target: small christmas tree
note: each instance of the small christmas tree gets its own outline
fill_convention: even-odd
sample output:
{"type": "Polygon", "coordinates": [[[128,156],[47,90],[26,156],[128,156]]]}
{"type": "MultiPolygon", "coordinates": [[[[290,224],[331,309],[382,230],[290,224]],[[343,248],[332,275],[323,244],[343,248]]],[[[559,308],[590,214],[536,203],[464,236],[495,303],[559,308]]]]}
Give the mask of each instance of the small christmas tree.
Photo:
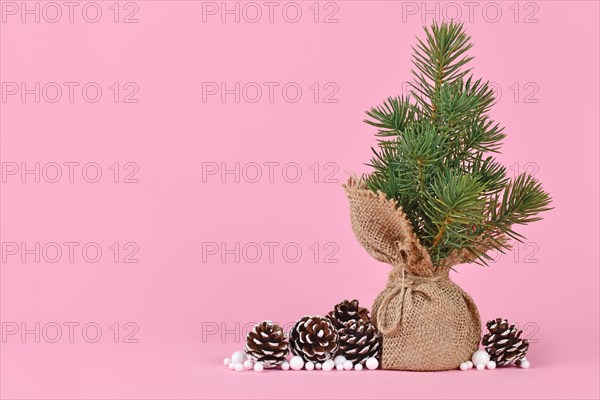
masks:
{"type": "Polygon", "coordinates": [[[506,169],[489,154],[498,152],[504,137],[503,129],[487,115],[495,99],[489,83],[474,79],[467,65],[473,58],[465,54],[472,46],[469,36],[464,32],[462,23],[451,23],[432,24],[430,29],[425,27],[426,41],[418,40],[418,45],[413,50],[414,80],[411,84],[411,96],[390,98],[382,105],[366,112],[371,119],[364,121],[378,128],[379,143],[370,164],[375,169],[366,179],[367,187],[374,191],[380,191],[402,208],[420,242],[428,252],[435,267],[444,266],[444,260],[451,256],[466,261],[475,261],[484,264],[492,258],[485,253],[491,249],[506,250],[509,237],[521,242],[523,237],[513,230],[513,226],[526,224],[540,219],[538,214],[549,209],[551,199],[534,177],[524,173],[512,180],[507,177],[506,169]]]}

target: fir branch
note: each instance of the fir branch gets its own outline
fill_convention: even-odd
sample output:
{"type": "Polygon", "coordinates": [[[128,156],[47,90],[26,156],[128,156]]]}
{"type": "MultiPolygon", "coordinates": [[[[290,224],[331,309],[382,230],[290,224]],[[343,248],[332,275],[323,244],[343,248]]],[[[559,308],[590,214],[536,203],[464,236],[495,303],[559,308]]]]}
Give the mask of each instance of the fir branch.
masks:
{"type": "Polygon", "coordinates": [[[490,206],[490,217],[487,225],[492,226],[500,232],[509,236],[521,242],[524,237],[512,229],[513,225],[523,225],[540,220],[539,213],[550,210],[549,204],[551,200],[550,196],[543,190],[540,183],[533,177],[526,173],[522,173],[514,180],[509,183],[503,192],[501,202],[499,193],[495,196],[490,206]]]}
{"type": "Polygon", "coordinates": [[[412,71],[416,81],[411,85],[413,89],[412,94],[423,108],[435,114],[435,105],[429,101],[444,83],[453,83],[456,79],[461,79],[470,72],[470,69],[460,70],[473,58],[464,54],[472,47],[470,39],[464,32],[462,23],[440,24],[434,23],[430,29],[423,27],[427,37],[425,42],[418,38],[418,44],[413,49],[413,62],[417,70],[412,71]]]}
{"type": "Polygon", "coordinates": [[[453,250],[462,248],[474,239],[471,226],[482,223],[484,200],[480,195],[483,186],[475,177],[468,175],[460,175],[454,171],[450,171],[436,180],[431,186],[431,191],[428,195],[428,203],[424,211],[430,221],[434,221],[428,233],[422,238],[435,264],[453,250]]]}
{"type": "Polygon", "coordinates": [[[372,108],[367,114],[372,120],[365,120],[366,123],[379,128],[377,135],[384,137],[394,136],[402,132],[407,124],[414,120],[415,109],[413,105],[409,102],[408,98],[398,97],[390,97],[380,106],[372,108]]]}

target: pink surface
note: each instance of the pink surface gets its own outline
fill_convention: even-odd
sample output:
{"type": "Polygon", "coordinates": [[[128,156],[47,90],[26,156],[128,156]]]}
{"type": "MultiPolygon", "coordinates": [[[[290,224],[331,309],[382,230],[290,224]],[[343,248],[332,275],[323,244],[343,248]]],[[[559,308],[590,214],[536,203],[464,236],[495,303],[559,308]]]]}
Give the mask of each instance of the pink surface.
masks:
{"type": "Polygon", "coordinates": [[[2,194],[1,198],[1,398],[599,398],[598,120],[599,8],[596,1],[478,2],[438,3],[375,1],[275,2],[269,22],[270,5],[227,2],[228,9],[239,7],[240,15],[222,13],[222,2],[159,1],[75,3],[70,23],[68,7],[60,4],[61,17],[46,3],[2,1],[0,40],[2,194]],[[514,171],[533,171],[553,197],[555,209],[544,220],[523,230],[529,239],[488,268],[461,265],[453,278],[474,297],[484,320],[502,315],[519,324],[533,343],[529,355],[533,368],[441,373],[373,372],[298,372],[234,373],[222,366],[222,358],[241,348],[245,330],[254,322],[268,318],[288,325],[304,314],[325,313],[342,298],[357,298],[367,307],[385,284],[388,267],[371,259],[352,236],[342,184],[351,172],[366,172],[374,130],[362,123],[363,111],[400,92],[410,76],[410,46],[432,18],[456,16],[459,10],[474,41],[475,74],[494,82],[501,96],[492,114],[509,133],[500,159],[514,171]],[[220,97],[221,83],[232,90],[239,81],[239,91],[220,97]],[[21,9],[39,6],[39,22],[21,9]],[[95,24],[96,6],[103,12],[95,24]],[[95,103],[97,86],[103,92],[95,103]]]}

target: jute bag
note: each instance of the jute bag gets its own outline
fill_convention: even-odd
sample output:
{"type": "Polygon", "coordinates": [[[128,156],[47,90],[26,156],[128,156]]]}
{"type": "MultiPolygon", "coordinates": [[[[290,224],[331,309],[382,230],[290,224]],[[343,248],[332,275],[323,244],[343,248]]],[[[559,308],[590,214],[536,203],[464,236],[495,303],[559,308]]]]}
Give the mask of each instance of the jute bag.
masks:
{"type": "Polygon", "coordinates": [[[398,207],[396,201],[387,199],[383,193],[370,191],[364,183],[352,177],[345,187],[350,203],[352,228],[358,240],[371,256],[378,260],[393,265],[386,288],[378,295],[372,308],[372,320],[383,336],[382,357],[382,367],[386,369],[428,371],[455,369],[462,362],[468,359],[477,348],[481,337],[481,324],[478,311],[470,296],[449,279],[448,268],[466,260],[465,254],[453,253],[444,260],[442,267],[435,268],[426,249],[422,247],[402,209],[398,207]]]}

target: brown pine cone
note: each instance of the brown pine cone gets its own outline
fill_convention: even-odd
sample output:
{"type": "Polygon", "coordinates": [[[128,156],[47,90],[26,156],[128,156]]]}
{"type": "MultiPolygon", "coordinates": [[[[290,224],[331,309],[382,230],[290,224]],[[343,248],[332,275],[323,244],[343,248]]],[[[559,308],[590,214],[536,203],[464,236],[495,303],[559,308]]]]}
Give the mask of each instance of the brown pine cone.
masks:
{"type": "Polygon", "coordinates": [[[375,326],[368,321],[360,320],[345,322],[343,327],[339,330],[340,340],[339,348],[337,354],[343,356],[354,364],[364,364],[369,357],[374,357],[380,359],[382,340],[375,326]]]}
{"type": "Polygon", "coordinates": [[[291,350],[294,355],[301,356],[305,361],[309,361],[321,363],[333,357],[338,349],[339,336],[336,329],[329,320],[320,316],[305,316],[298,321],[290,331],[289,337],[291,350]]]}
{"type": "Polygon", "coordinates": [[[355,299],[351,301],[345,300],[335,305],[334,310],[328,313],[327,317],[337,329],[341,329],[346,322],[362,320],[370,323],[369,312],[366,308],[359,306],[359,301],[355,299]]]}
{"type": "Polygon", "coordinates": [[[245,352],[250,358],[256,362],[263,362],[265,368],[272,368],[284,362],[288,353],[288,344],[286,336],[281,326],[270,321],[263,321],[255,326],[247,335],[246,339],[245,352]]]}
{"type": "Polygon", "coordinates": [[[491,360],[496,362],[496,365],[502,366],[518,362],[524,358],[529,346],[529,342],[525,339],[521,339],[522,330],[518,330],[514,325],[510,325],[506,319],[498,318],[494,320],[488,321],[486,325],[490,333],[483,336],[482,343],[489,355],[491,360]]]}

